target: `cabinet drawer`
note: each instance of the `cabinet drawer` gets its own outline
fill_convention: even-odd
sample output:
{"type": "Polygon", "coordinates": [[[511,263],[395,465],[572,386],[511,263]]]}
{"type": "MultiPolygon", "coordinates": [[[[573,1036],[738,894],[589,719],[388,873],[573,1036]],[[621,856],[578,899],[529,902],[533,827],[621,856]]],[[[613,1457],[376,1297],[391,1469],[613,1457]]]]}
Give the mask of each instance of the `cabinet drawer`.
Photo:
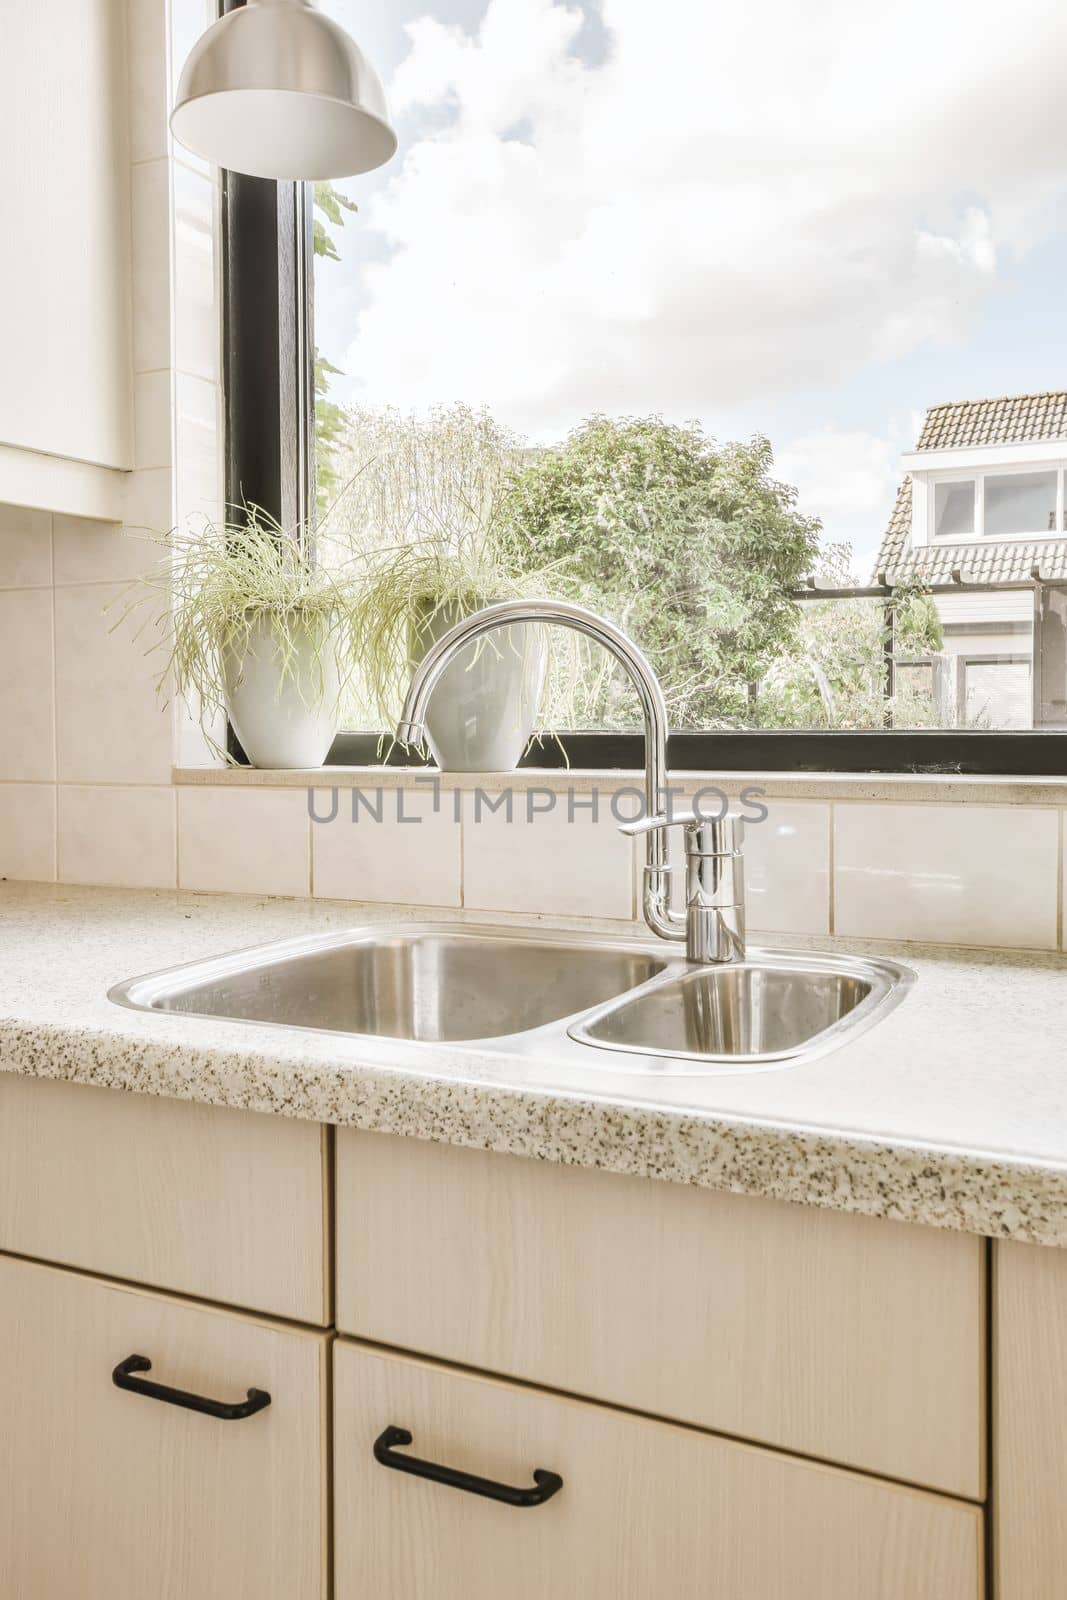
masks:
{"type": "Polygon", "coordinates": [[[359,1337],[596,1398],[972,1498],[983,1495],[983,1245],[971,1236],[346,1129],[338,1134],[338,1328],[359,1337]]]}
{"type": "Polygon", "coordinates": [[[328,1323],[324,1130],[314,1123],[0,1073],[0,1249],[319,1324],[328,1323]]]}
{"type": "Polygon", "coordinates": [[[412,1600],[607,1600],[709,1600],[977,1600],[981,1593],[981,1511],[973,1506],[667,1424],[337,1341],[335,1352],[335,1600],[387,1595],[412,1600]],[[564,1486],[543,1504],[519,1508],[388,1468],[375,1461],[373,1443],[388,1425],[409,1431],[412,1443],[396,1451],[516,1487],[532,1488],[535,1468],[559,1474],[564,1486]]]}
{"type": "Polygon", "coordinates": [[[0,1257],[0,1570],[5,1600],[303,1600],[325,1596],[324,1402],[328,1339],[324,1334],[270,1325],[245,1316],[185,1304],[58,1269],[0,1257]],[[150,1380],[226,1402],[242,1401],[253,1386],[270,1394],[270,1406],[242,1420],[224,1420],[122,1390],[111,1381],[116,1365],[135,1353],[151,1360],[150,1380]]]}

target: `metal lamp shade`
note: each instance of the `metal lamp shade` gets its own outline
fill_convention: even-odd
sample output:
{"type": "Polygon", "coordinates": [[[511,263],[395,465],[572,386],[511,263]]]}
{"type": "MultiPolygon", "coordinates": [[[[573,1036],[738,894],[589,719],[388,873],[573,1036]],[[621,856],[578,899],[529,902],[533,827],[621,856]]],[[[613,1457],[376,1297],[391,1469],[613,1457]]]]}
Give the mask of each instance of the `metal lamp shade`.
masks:
{"type": "Polygon", "coordinates": [[[246,5],[226,14],[203,34],[184,63],[170,124],[176,140],[196,154],[236,172],[279,180],[314,180],[358,174],[382,166],[397,150],[397,137],[389,122],[384,94],[378,76],[345,30],[306,0],[248,0],[246,5]]]}

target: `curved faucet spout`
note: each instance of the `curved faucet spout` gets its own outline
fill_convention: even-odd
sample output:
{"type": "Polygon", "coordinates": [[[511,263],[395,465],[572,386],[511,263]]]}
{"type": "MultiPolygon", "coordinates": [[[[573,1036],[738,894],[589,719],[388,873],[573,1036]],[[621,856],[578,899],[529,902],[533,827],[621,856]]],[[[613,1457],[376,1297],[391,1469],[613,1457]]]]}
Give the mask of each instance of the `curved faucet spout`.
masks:
{"type": "MultiPolygon", "coordinates": [[[[605,649],[621,664],[637,691],[643,715],[646,751],[644,793],[646,817],[659,816],[665,797],[668,722],[665,701],[660,683],[643,652],[615,624],[576,604],[543,599],[499,602],[464,618],[431,646],[413,674],[397,730],[397,740],[406,746],[424,743],[426,706],[442,672],[460,649],[499,627],[522,623],[563,626],[591,638],[605,649]]],[[[642,901],[645,920],[656,935],[671,940],[684,939],[684,919],[672,912],[670,902],[670,875],[663,829],[655,829],[646,834],[646,857],[642,901]]]]}

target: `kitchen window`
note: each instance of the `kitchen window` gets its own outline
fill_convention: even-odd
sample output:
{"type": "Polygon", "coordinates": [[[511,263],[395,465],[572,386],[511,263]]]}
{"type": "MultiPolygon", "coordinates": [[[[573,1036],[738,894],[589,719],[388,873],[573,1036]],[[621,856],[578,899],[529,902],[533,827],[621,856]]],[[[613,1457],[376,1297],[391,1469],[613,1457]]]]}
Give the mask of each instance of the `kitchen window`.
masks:
{"type": "MultiPolygon", "coordinates": [[[[392,164],[364,177],[311,187],[229,178],[225,208],[228,260],[227,338],[232,500],[254,499],[315,540],[322,562],[340,562],[353,538],[365,553],[432,537],[466,503],[474,521],[504,500],[502,548],[517,584],[539,571],[574,579],[583,601],[629,629],[663,679],[675,732],[671,764],[696,768],[1067,773],[1063,712],[1067,625],[1059,573],[897,575],[882,559],[918,415],[982,366],[984,325],[960,326],[945,280],[972,247],[929,243],[928,133],[897,145],[889,210],[867,176],[851,193],[852,171],[874,170],[900,129],[897,97],[877,91],[859,136],[848,95],[828,101],[793,66],[808,23],[786,9],[769,35],[750,12],[734,16],[735,38],[699,40],[715,21],[696,0],[665,0],[670,18],[636,1],[400,0],[390,7],[322,0],[382,70],[402,145],[392,164]],[[668,82],[650,140],[636,83],[668,82]],[[760,182],[745,188],[734,158],[750,146],[760,182]],[[831,178],[848,190],[839,204],[813,198],[831,178]],[[766,96],[767,69],[792,85],[786,97],[766,96]],[[895,253],[912,251],[913,267],[894,280],[895,253]],[[934,354],[918,330],[942,328],[934,354]],[[835,152],[869,138],[843,166],[835,152]],[[812,138],[796,147],[798,117],[812,138]]],[[[1042,465],[935,476],[928,500],[928,548],[1062,536],[1063,469],[1042,465]]],[[[636,704],[595,659],[565,655],[545,734],[526,753],[529,765],[637,766],[641,749],[636,704]]],[[[362,764],[380,759],[403,686],[399,669],[388,711],[367,683],[357,687],[331,759],[362,764]]],[[[980,73],[944,113],[968,179],[944,190],[945,227],[969,238],[975,209],[954,211],[962,192],[982,195],[983,155],[958,143],[959,114],[980,73]]],[[[839,85],[868,78],[869,23],[860,12],[834,24],[839,85]]],[[[1045,369],[1046,349],[1017,328],[1018,390],[1045,369]]],[[[988,383],[966,379],[976,396],[1003,392],[991,350],[988,383]]]]}

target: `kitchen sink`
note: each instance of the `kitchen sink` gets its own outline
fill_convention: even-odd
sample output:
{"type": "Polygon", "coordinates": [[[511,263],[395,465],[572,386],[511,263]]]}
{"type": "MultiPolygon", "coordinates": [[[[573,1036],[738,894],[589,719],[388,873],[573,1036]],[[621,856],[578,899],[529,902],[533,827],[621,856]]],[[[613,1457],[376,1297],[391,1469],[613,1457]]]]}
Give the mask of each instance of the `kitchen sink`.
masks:
{"type": "Polygon", "coordinates": [[[136,1009],[426,1043],[461,1043],[594,1067],[599,1051],[614,1051],[613,1068],[626,1071],[723,1072],[797,1062],[822,1053],[873,1024],[903,997],[914,975],[891,961],[821,954],[799,955],[753,951],[742,961],[718,966],[698,965],[660,944],[502,929],[411,924],[360,928],[285,941],[192,964],[120,984],[109,992],[112,1001],[136,1009]]]}
{"type": "Polygon", "coordinates": [[[908,970],[886,961],[829,956],[794,956],[757,952],[739,963],[691,968],[682,975],[644,987],[640,993],[602,1006],[590,1016],[576,1021],[569,1030],[574,1039],[604,1049],[698,1061],[727,1060],[740,1065],[776,1062],[832,1048],[846,1034],[856,1034],[890,1003],[899,1000],[913,976],[908,970]]]}

